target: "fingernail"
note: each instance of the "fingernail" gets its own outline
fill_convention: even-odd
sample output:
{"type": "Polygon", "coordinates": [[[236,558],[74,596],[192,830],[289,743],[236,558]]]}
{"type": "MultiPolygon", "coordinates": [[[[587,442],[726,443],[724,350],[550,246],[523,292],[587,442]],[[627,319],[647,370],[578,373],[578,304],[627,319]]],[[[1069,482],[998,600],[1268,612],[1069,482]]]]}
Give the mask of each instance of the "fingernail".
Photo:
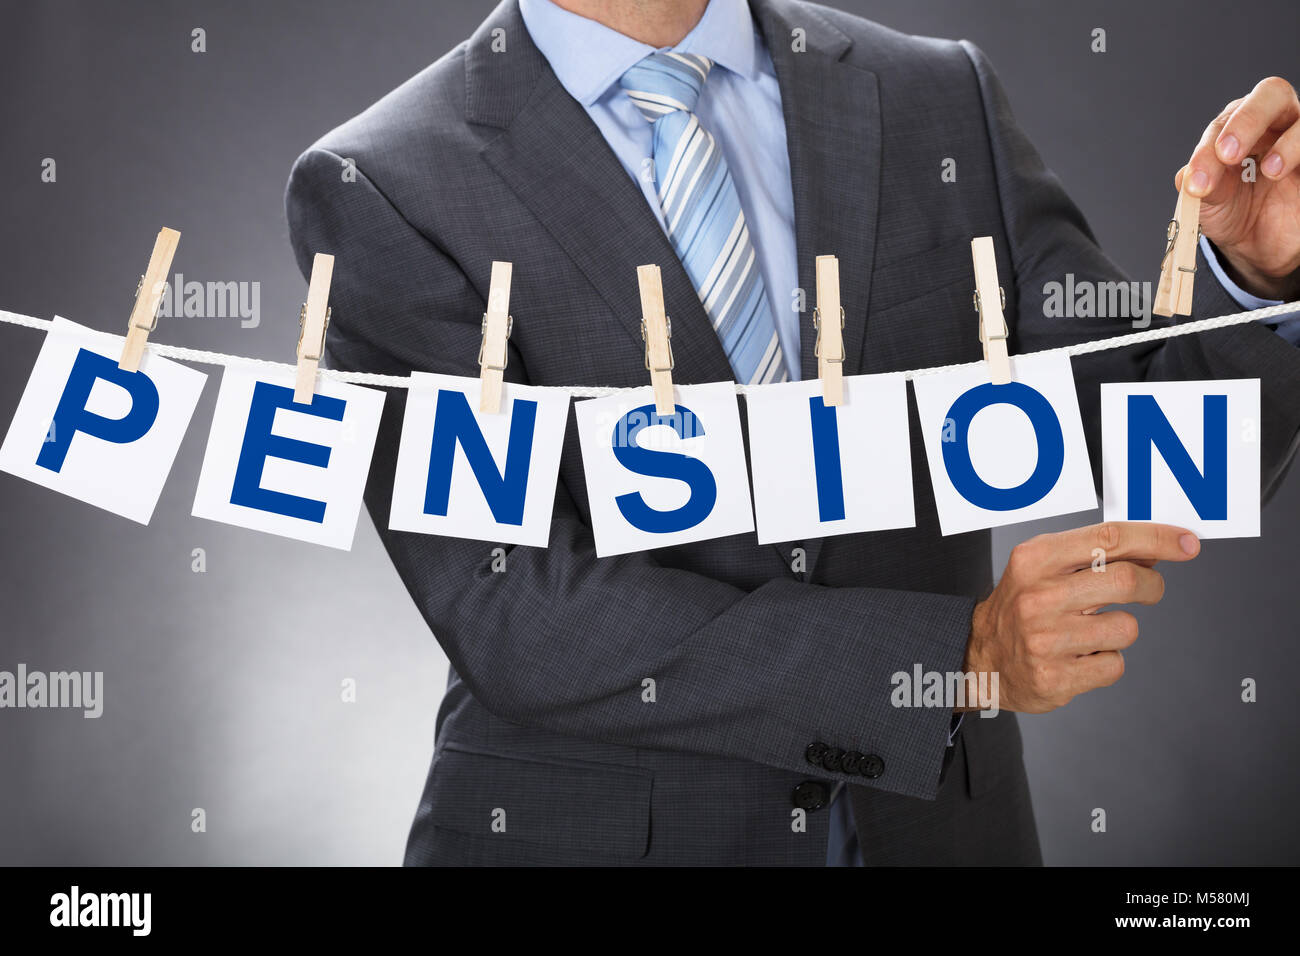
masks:
{"type": "Polygon", "coordinates": [[[1209,184],[1209,175],[1203,170],[1198,169],[1193,173],[1189,187],[1189,191],[1196,195],[1202,195],[1208,190],[1209,184]]]}
{"type": "Polygon", "coordinates": [[[1240,146],[1238,139],[1232,134],[1228,134],[1220,139],[1218,143],[1218,151],[1221,158],[1227,162],[1235,162],[1240,146]]]}
{"type": "Polygon", "coordinates": [[[1187,533],[1180,536],[1179,542],[1180,546],[1184,553],[1190,556],[1197,554],[1199,550],[1199,541],[1193,534],[1187,533]]]}
{"type": "Polygon", "coordinates": [[[1261,169],[1266,175],[1275,176],[1281,173],[1283,165],[1283,160],[1279,153],[1274,152],[1268,155],[1261,164],[1261,169]]]}

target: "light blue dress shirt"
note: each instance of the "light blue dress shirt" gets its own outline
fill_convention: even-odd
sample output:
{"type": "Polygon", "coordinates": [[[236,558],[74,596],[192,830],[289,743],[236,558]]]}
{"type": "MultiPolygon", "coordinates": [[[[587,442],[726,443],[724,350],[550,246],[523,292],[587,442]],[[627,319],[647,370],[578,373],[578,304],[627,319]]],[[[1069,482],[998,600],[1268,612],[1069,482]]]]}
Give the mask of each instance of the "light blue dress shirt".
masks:
{"type": "MultiPolygon", "coordinates": [[[[745,0],[712,0],[696,27],[672,50],[706,56],[714,62],[695,109],[702,125],[714,136],[732,173],[764,283],[791,380],[799,379],[800,331],[795,291],[798,286],[793,194],[781,97],[775,70],[745,0]]],[[[521,14],[533,42],[549,62],[561,85],[584,107],[630,176],[638,183],[662,228],[665,224],[654,181],[652,127],[617,82],[624,72],[656,49],[595,22],[562,9],[548,0],[520,0],[521,14]]]]}
{"type": "MultiPolygon", "coordinates": [[[[695,111],[702,124],[715,137],[730,168],[749,227],[782,348],[792,380],[799,379],[800,321],[793,193],[785,127],[777,74],[745,0],[711,0],[701,20],[673,50],[705,56],[714,62],[695,111]]],[[[619,85],[621,74],[656,49],[591,20],[562,9],[549,0],[519,0],[522,17],[530,36],[567,92],[584,107],[629,175],[640,187],[663,228],[664,221],[654,182],[652,128],[619,85]]],[[[827,866],[863,866],[850,807],[843,785],[837,785],[831,805],[827,866]]],[[[1228,279],[1207,241],[1201,245],[1215,277],[1244,310],[1276,303],[1251,296],[1228,279]]],[[[1294,344],[1300,344],[1300,314],[1277,322],[1279,332],[1294,344]]],[[[955,723],[947,741],[950,747],[960,720],[955,723]]]]}
{"type": "MultiPolygon", "coordinates": [[[[1242,289],[1228,277],[1213,247],[1203,235],[1200,239],[1200,246],[1212,273],[1221,285],[1244,310],[1248,311],[1280,304],[1282,300],[1262,299],[1242,289]]],[[[1266,323],[1291,344],[1300,346],[1300,313],[1290,313],[1266,323]]]]}

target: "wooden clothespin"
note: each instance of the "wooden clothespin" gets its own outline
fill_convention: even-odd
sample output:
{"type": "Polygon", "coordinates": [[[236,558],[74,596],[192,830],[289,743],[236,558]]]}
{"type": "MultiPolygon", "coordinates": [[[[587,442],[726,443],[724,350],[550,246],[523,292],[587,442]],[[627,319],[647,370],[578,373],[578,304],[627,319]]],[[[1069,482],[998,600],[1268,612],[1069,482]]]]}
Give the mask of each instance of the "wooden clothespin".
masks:
{"type": "Polygon", "coordinates": [[[499,414],[503,387],[503,373],[508,363],[508,340],[512,332],[513,320],[508,310],[512,275],[512,263],[493,260],[487,306],[482,322],[482,338],[479,355],[481,393],[480,413],[499,414]]]}
{"type": "Polygon", "coordinates": [[[812,317],[816,331],[815,354],[818,360],[818,375],[822,382],[823,402],[825,406],[840,406],[843,402],[843,373],[844,349],[843,339],[844,311],[840,303],[840,292],[838,258],[832,255],[824,255],[816,257],[816,306],[812,317]]]}
{"type": "Polygon", "coordinates": [[[137,287],[135,300],[128,323],[126,339],[119,363],[119,369],[131,372],[138,371],[148,336],[156,328],[157,314],[166,285],[173,258],[181,235],[178,231],[164,227],[159,232],[146,270],[137,287]]]}
{"type": "Polygon", "coordinates": [[[671,343],[671,322],[665,311],[660,267],[652,264],[639,266],[637,271],[643,316],[641,326],[642,335],[645,342],[645,367],[649,370],[654,393],[657,415],[664,416],[676,414],[671,373],[674,365],[671,343]]]}
{"type": "Polygon", "coordinates": [[[328,300],[334,265],[334,256],[318,252],[314,257],[307,298],[300,311],[300,332],[297,345],[297,374],[294,393],[294,403],[310,404],[313,399],[319,362],[323,354],[325,338],[330,319],[328,300]]]}
{"type": "Polygon", "coordinates": [[[1174,214],[1167,227],[1165,252],[1161,265],[1161,273],[1153,307],[1154,313],[1162,316],[1191,315],[1194,274],[1196,270],[1196,251],[1200,233],[1199,218],[1201,199],[1188,194],[1187,188],[1190,178],[1190,170],[1185,171],[1174,214]]]}
{"type": "Polygon", "coordinates": [[[971,246],[976,283],[974,306],[979,316],[979,335],[983,348],[984,358],[990,368],[992,384],[1009,384],[1011,379],[1007,342],[1008,330],[1004,314],[1005,294],[999,283],[993,241],[989,236],[973,238],[971,246]]]}

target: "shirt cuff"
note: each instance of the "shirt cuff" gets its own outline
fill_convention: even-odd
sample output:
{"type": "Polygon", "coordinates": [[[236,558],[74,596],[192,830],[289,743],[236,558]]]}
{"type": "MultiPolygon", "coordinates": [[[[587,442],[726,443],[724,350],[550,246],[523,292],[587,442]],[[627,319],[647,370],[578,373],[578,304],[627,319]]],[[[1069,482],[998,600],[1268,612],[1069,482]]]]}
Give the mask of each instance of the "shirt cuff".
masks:
{"type": "MultiPolygon", "coordinates": [[[[1210,269],[1221,286],[1243,309],[1248,311],[1281,304],[1282,300],[1273,300],[1261,298],[1250,293],[1243,289],[1228,277],[1218,257],[1217,251],[1203,234],[1200,238],[1200,247],[1210,269]]],[[[1293,345],[1300,346],[1300,310],[1271,319],[1266,324],[1293,345]]]]}

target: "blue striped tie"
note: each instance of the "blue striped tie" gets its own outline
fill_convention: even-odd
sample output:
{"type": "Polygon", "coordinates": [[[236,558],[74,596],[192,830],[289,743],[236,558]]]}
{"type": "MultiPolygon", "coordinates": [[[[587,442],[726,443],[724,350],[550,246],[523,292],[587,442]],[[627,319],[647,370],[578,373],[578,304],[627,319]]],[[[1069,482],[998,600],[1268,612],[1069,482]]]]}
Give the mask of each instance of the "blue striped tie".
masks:
{"type": "Polygon", "coordinates": [[[713,61],[695,54],[656,52],[645,57],[621,76],[620,84],[646,119],[653,123],[653,158],[658,195],[670,239],[687,272],[724,347],[738,381],[749,384],[787,381],[788,373],[753,246],[730,171],[712,135],[699,122],[693,111],[713,61]]]}

